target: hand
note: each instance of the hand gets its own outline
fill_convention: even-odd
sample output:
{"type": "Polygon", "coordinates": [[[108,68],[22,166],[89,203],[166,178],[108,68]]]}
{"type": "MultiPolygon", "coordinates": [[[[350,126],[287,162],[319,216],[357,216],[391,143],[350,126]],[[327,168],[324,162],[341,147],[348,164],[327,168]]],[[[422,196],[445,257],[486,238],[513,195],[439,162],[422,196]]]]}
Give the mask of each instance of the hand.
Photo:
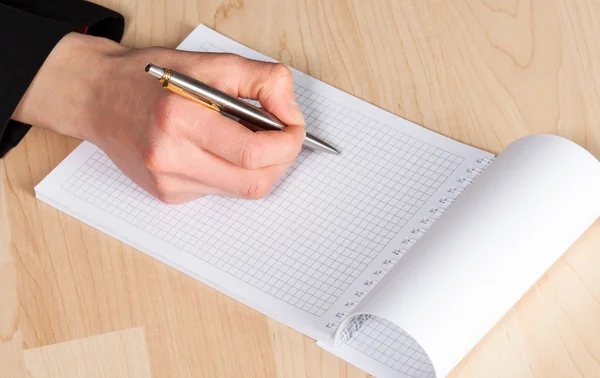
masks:
{"type": "Polygon", "coordinates": [[[104,151],[122,172],[152,195],[167,203],[180,203],[208,194],[214,194],[256,199],[266,196],[276,181],[288,170],[300,151],[305,134],[303,115],[294,100],[292,72],[284,65],[254,61],[230,54],[197,53],[161,48],[129,49],[105,39],[72,33],[64,37],[47,58],[13,115],[13,119],[92,142],[104,151]],[[284,131],[252,131],[214,111],[163,89],[158,81],[143,71],[148,62],[170,68],[200,80],[234,96],[260,100],[261,106],[288,125],[284,131]]]}

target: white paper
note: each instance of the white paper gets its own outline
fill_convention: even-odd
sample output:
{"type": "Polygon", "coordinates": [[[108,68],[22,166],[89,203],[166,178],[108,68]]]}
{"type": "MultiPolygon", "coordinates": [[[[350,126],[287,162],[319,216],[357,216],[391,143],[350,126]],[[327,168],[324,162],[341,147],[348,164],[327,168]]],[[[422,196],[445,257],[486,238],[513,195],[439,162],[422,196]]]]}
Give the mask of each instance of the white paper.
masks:
{"type": "Polygon", "coordinates": [[[390,377],[399,378],[435,378],[434,367],[424,349],[411,336],[396,325],[385,319],[372,316],[362,324],[360,329],[347,341],[338,346],[334,346],[330,340],[319,340],[318,345],[363,370],[380,378],[390,377]]]}
{"type": "MultiPolygon", "coordinates": [[[[265,314],[316,339],[328,339],[337,322],[358,303],[392,265],[403,256],[395,250],[402,240],[416,238],[433,223],[447,204],[438,203],[466,172],[467,168],[480,165],[474,160],[492,155],[442,136],[393,115],[293,69],[298,101],[307,119],[307,130],[331,143],[342,151],[341,156],[303,151],[291,169],[268,197],[258,201],[211,197],[202,198],[185,204],[168,206],[152,198],[119,171],[101,150],[85,141],[36,187],[36,196],[43,201],[260,311],[265,314]]],[[[200,25],[178,48],[185,50],[236,53],[253,59],[272,60],[200,25]]],[[[365,354],[370,372],[387,366],[365,354]]]]}
{"type": "MultiPolygon", "coordinates": [[[[432,360],[438,378],[446,376],[502,317],[600,215],[600,163],[584,149],[570,141],[551,135],[532,135],[520,139],[508,146],[430,229],[394,268],[354,310],[354,314],[367,313],[389,320],[413,336],[432,360]]],[[[336,335],[341,336],[344,323],[336,335]]],[[[360,335],[360,329],[353,337],[360,335]]]]}

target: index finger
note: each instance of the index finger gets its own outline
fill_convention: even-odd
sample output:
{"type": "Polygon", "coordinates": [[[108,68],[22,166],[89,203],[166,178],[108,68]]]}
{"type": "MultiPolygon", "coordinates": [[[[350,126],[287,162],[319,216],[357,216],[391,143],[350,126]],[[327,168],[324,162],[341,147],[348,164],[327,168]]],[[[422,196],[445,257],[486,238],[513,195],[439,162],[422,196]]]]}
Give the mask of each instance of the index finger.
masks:
{"type": "Polygon", "coordinates": [[[304,129],[297,126],[286,127],[282,130],[253,132],[245,126],[211,110],[200,107],[190,101],[181,101],[178,111],[180,116],[175,118],[181,123],[178,127],[194,145],[230,162],[237,166],[248,169],[256,169],[268,166],[291,163],[297,156],[300,151],[304,137],[304,129]]]}
{"type": "Polygon", "coordinates": [[[209,54],[203,57],[208,61],[203,62],[202,72],[198,72],[201,77],[212,85],[226,92],[232,96],[250,99],[258,100],[263,108],[288,126],[304,126],[304,118],[301,110],[295,100],[294,85],[292,71],[285,64],[259,61],[245,58],[237,55],[220,53],[218,54],[209,54]]]}

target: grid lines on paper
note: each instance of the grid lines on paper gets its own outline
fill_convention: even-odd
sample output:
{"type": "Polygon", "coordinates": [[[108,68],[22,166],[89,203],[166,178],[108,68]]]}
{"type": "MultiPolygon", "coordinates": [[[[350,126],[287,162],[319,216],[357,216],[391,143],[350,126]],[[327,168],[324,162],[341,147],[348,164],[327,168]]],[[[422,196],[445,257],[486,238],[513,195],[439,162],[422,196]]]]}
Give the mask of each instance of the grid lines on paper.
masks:
{"type": "Polygon", "coordinates": [[[330,141],[343,152],[341,156],[302,151],[290,169],[265,199],[247,200],[210,196],[180,205],[166,205],[151,197],[120,172],[102,151],[97,151],[60,187],[72,194],[242,281],[310,314],[321,317],[366,267],[460,165],[463,158],[418,140],[298,85],[295,89],[297,100],[306,117],[307,131],[330,141]]]}
{"type": "Polygon", "coordinates": [[[347,342],[347,345],[367,355],[381,363],[395,370],[414,378],[435,378],[435,372],[430,360],[419,344],[408,334],[392,323],[382,318],[372,316],[364,321],[359,330],[355,331],[352,336],[347,342]]]}

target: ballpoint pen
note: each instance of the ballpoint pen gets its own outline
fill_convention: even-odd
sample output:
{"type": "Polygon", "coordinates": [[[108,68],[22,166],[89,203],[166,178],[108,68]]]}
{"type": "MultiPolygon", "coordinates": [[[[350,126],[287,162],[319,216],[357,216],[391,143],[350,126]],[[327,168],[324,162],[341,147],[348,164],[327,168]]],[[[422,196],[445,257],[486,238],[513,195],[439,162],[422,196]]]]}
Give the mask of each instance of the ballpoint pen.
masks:
{"type": "MultiPolygon", "coordinates": [[[[166,68],[162,68],[152,64],[148,64],[145,69],[149,74],[160,80],[164,88],[203,105],[210,109],[235,117],[261,129],[268,130],[281,130],[286,127],[283,123],[274,116],[245,101],[241,100],[197,80],[175,71],[166,68]]],[[[315,150],[323,151],[339,155],[339,151],[328,143],[308,133],[307,134],[302,146],[315,150]]]]}

